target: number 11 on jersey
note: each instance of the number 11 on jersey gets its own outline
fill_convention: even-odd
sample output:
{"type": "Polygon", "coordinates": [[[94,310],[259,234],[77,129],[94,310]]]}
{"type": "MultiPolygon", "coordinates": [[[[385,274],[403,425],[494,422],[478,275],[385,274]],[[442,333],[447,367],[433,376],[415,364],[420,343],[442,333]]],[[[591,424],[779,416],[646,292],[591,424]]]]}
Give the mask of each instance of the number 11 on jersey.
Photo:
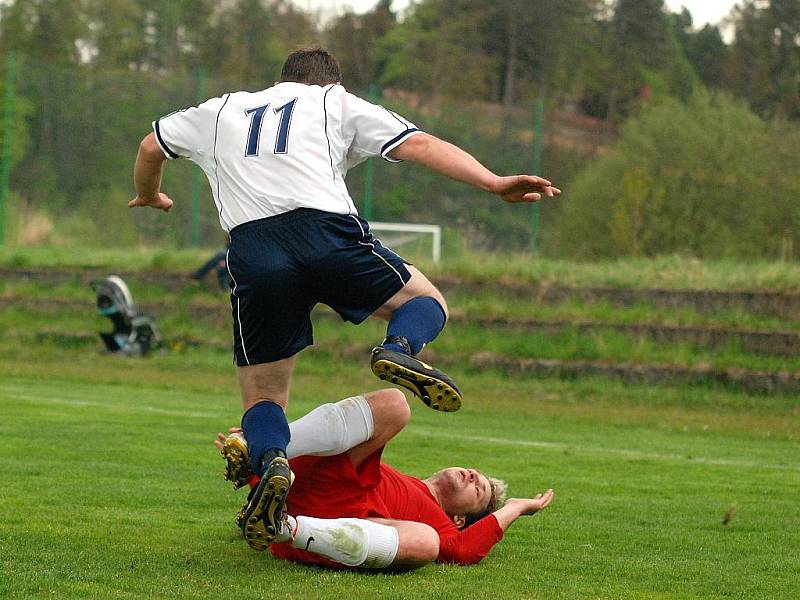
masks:
{"type": "MultiPolygon", "coordinates": [[[[266,104],[261,106],[245,110],[245,115],[250,116],[250,127],[247,140],[246,149],[246,157],[254,157],[259,155],[259,143],[264,116],[270,105],[266,104]]],[[[288,138],[292,115],[297,99],[297,97],[284,105],[273,110],[276,115],[280,114],[274,152],[276,154],[286,154],[288,151],[288,138]]]]}

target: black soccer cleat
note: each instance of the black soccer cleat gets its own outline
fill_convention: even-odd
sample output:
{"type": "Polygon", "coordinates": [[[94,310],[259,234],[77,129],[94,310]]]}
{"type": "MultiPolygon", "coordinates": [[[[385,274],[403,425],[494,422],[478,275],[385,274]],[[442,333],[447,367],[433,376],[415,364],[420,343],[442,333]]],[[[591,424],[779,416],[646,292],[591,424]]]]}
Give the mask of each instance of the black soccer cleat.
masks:
{"type": "Polygon", "coordinates": [[[428,406],[436,410],[444,412],[453,412],[460,409],[462,400],[461,393],[453,380],[444,373],[410,355],[390,350],[380,346],[372,349],[371,362],[371,368],[374,374],[381,379],[404,387],[412,391],[416,395],[428,406]]]}
{"type": "Polygon", "coordinates": [[[248,446],[243,434],[239,433],[232,433],[226,438],[221,451],[221,455],[226,461],[226,467],[223,473],[225,479],[232,482],[236,490],[246,485],[253,474],[249,461],[248,446]]]}
{"type": "Polygon", "coordinates": [[[288,493],[294,479],[294,476],[285,457],[279,456],[272,459],[259,484],[254,490],[252,497],[244,515],[244,535],[249,545],[256,550],[265,550],[272,541],[281,541],[284,525],[284,510],[288,493]]]}
{"type": "Polygon", "coordinates": [[[257,488],[258,487],[253,487],[249,492],[246,500],[237,513],[234,519],[237,526],[243,534],[245,533],[246,517],[251,502],[257,488]]]}

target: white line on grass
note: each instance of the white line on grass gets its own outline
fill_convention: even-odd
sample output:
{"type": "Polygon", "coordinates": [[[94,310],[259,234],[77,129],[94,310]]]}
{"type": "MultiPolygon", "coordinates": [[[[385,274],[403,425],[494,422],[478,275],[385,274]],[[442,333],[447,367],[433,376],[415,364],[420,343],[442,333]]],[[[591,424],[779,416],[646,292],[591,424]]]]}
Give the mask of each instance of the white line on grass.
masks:
{"type": "Polygon", "coordinates": [[[585,454],[604,454],[620,456],[633,459],[661,461],[671,461],[730,467],[768,469],[794,471],[800,471],[800,465],[766,463],[754,461],[744,461],[683,455],[671,453],[657,453],[634,450],[598,447],[594,446],[582,446],[566,443],[550,442],[466,435],[462,433],[452,434],[430,429],[424,429],[410,426],[405,433],[425,437],[433,437],[502,445],[533,447],[561,451],[568,451],[585,454]]]}
{"type": "Polygon", "coordinates": [[[51,396],[40,397],[22,393],[13,393],[13,399],[28,401],[35,404],[65,405],[75,407],[104,408],[116,412],[137,413],[149,413],[180,417],[186,417],[207,419],[214,418],[224,418],[228,413],[221,410],[208,412],[166,409],[140,403],[132,404],[117,402],[108,402],[68,398],[62,398],[51,396]]]}
{"type": "MultiPolygon", "coordinates": [[[[462,433],[454,434],[416,426],[412,424],[405,429],[404,436],[411,435],[502,445],[542,448],[561,452],[566,451],[584,454],[623,456],[629,459],[679,462],[727,467],[768,469],[800,472],[800,465],[782,464],[691,456],[672,453],[645,452],[636,450],[575,445],[567,443],[468,435],[462,433]]],[[[228,415],[228,411],[186,411],[160,408],[140,403],[134,404],[126,404],[48,396],[44,397],[34,396],[14,390],[9,390],[9,385],[4,391],[16,400],[84,407],[105,408],[120,412],[161,414],[171,416],[209,419],[224,418],[228,415]]]]}

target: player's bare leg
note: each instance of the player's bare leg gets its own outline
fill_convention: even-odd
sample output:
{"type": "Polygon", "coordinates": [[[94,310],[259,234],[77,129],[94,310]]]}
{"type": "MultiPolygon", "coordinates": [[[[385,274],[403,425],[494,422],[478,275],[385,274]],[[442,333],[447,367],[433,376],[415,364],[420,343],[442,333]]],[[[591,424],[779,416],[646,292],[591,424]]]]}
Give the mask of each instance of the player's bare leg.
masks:
{"type": "Polygon", "coordinates": [[[433,528],[426,524],[412,521],[401,521],[388,519],[370,518],[370,521],[393,527],[398,533],[398,546],[395,558],[390,566],[394,568],[411,569],[419,568],[435,561],[438,556],[440,547],[439,535],[433,528]]]}
{"type": "Polygon", "coordinates": [[[399,389],[389,388],[367,394],[366,398],[373,417],[373,434],[369,439],[347,450],[348,457],[356,469],[371,455],[377,450],[383,447],[407,425],[411,417],[411,411],[405,396],[399,389]]]}
{"type": "Polygon", "coordinates": [[[462,400],[461,393],[454,381],[446,374],[419,360],[416,356],[428,342],[434,339],[446,322],[448,311],[444,298],[437,288],[415,267],[408,265],[408,269],[412,276],[405,286],[373,314],[390,322],[384,343],[372,350],[371,365],[373,373],[381,379],[405,387],[421,398],[425,404],[438,411],[449,412],[459,410],[462,400]]]}
{"type": "Polygon", "coordinates": [[[298,355],[294,355],[288,358],[273,362],[237,367],[237,373],[244,411],[246,411],[256,403],[266,400],[276,403],[285,409],[288,403],[293,372],[298,355]]]}
{"type": "Polygon", "coordinates": [[[249,457],[252,469],[262,478],[253,490],[243,517],[244,533],[249,545],[257,550],[264,550],[280,531],[286,499],[294,478],[288,463],[285,451],[290,437],[284,411],[288,401],[292,375],[297,355],[274,362],[238,367],[237,371],[245,414],[243,418],[242,425],[249,449],[249,457]]]}
{"type": "Polygon", "coordinates": [[[286,514],[280,533],[275,539],[275,543],[287,543],[296,548],[322,556],[346,566],[375,570],[419,568],[433,562],[438,556],[440,545],[439,536],[433,528],[423,523],[385,519],[336,518],[326,519],[303,516],[292,517],[286,514]]]}

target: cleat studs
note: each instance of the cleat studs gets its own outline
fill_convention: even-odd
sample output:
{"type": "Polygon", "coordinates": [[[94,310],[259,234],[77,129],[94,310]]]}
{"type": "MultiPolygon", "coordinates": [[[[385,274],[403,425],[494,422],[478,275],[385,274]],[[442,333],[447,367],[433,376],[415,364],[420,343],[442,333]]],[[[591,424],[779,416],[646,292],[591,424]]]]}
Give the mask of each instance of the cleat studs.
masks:
{"type": "Polygon", "coordinates": [[[433,385],[434,385],[435,381],[433,379],[429,379],[426,381],[426,385],[430,386],[433,385]]]}
{"type": "Polygon", "coordinates": [[[382,380],[386,380],[387,377],[386,374],[382,373],[379,376],[380,379],[382,380]]]}
{"type": "Polygon", "coordinates": [[[444,385],[440,383],[437,385],[437,389],[442,390],[444,386],[442,386],[444,385]]]}
{"type": "Polygon", "coordinates": [[[447,389],[444,393],[447,395],[450,395],[451,394],[451,390],[447,389]]]}
{"type": "Polygon", "coordinates": [[[398,382],[398,378],[393,376],[391,379],[391,382],[395,384],[398,382]]]}
{"type": "Polygon", "coordinates": [[[439,404],[437,403],[435,403],[431,405],[431,409],[432,408],[436,410],[439,410],[439,404]]]}
{"type": "Polygon", "coordinates": [[[271,481],[269,481],[267,485],[268,489],[273,490],[275,486],[273,482],[271,481]]]}
{"type": "Polygon", "coordinates": [[[438,394],[437,396],[437,400],[440,400],[440,402],[443,398],[442,394],[438,394]]]}
{"type": "Polygon", "coordinates": [[[424,396],[423,395],[422,400],[426,405],[430,406],[431,402],[431,398],[428,396],[424,396]]]}

